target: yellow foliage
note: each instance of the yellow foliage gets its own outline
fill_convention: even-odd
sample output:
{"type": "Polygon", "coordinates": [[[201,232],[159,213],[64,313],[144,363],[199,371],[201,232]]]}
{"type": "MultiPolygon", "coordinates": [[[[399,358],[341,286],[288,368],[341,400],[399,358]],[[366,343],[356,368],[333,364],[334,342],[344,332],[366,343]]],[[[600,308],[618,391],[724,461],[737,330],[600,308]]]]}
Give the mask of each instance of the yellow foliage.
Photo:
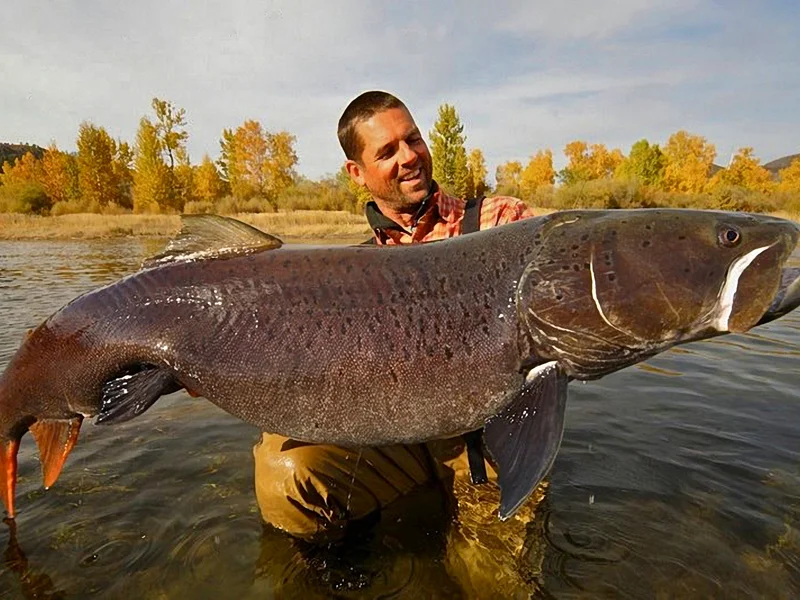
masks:
{"type": "Polygon", "coordinates": [[[708,183],[708,189],[712,192],[722,186],[733,186],[764,193],[771,191],[774,187],[770,172],[760,165],[760,160],[753,156],[753,148],[749,147],[740,148],[728,167],[717,172],[708,183]]]}
{"type": "Polygon", "coordinates": [[[706,185],[709,171],[716,155],[716,150],[713,144],[708,143],[704,137],[691,134],[682,130],[672,134],[663,149],[665,161],[665,167],[663,183],[665,191],[694,194],[701,193],[706,185]]]}
{"type": "Polygon", "coordinates": [[[555,183],[555,177],[556,173],[553,167],[552,152],[550,149],[537,151],[530,159],[524,170],[521,172],[519,185],[520,189],[520,197],[524,200],[529,200],[533,198],[538,188],[544,185],[551,185],[555,183]]]}
{"type": "Polygon", "coordinates": [[[75,200],[79,197],[77,164],[74,157],[57,149],[56,145],[52,144],[45,152],[41,160],[42,173],[41,180],[42,186],[53,203],[75,200]]]}
{"type": "Polygon", "coordinates": [[[471,150],[467,158],[468,167],[467,188],[466,197],[484,197],[488,189],[486,181],[486,177],[488,173],[483,153],[480,149],[476,148],[471,150]]]}
{"type": "Polygon", "coordinates": [[[17,159],[13,165],[6,161],[3,165],[2,173],[0,173],[0,182],[4,185],[36,183],[41,183],[43,173],[41,163],[31,152],[27,152],[22,157],[17,159]]]}
{"type": "Polygon", "coordinates": [[[780,182],[778,185],[778,189],[782,192],[793,194],[800,194],[800,157],[793,159],[789,166],[779,171],[780,182]]]}
{"type": "Polygon", "coordinates": [[[194,176],[193,180],[194,184],[194,195],[201,201],[213,202],[222,197],[225,191],[224,184],[215,165],[207,154],[205,154],[199,166],[195,168],[194,176]]]}
{"type": "Polygon", "coordinates": [[[594,144],[590,146],[585,142],[579,140],[568,143],[563,152],[568,160],[567,167],[562,171],[561,178],[568,184],[580,181],[611,178],[624,159],[622,152],[618,149],[609,150],[602,144],[594,144]]]}

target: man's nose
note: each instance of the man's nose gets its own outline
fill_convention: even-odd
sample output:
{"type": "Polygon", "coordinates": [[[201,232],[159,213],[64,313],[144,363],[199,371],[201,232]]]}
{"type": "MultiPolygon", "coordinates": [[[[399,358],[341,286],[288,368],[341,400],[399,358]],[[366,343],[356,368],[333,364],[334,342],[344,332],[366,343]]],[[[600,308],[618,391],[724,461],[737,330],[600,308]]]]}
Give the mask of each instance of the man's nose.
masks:
{"type": "Polygon", "coordinates": [[[404,165],[416,162],[418,154],[410,145],[403,141],[400,144],[399,150],[400,162],[404,165]]]}

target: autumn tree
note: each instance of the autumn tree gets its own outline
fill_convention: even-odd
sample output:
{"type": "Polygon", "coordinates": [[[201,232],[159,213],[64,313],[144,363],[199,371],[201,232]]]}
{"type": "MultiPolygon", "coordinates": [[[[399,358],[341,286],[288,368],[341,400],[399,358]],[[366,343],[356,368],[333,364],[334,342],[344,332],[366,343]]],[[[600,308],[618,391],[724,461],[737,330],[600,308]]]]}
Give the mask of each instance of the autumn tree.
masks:
{"type": "Polygon", "coordinates": [[[691,134],[682,130],[671,135],[663,149],[665,163],[663,185],[665,190],[675,192],[694,194],[701,193],[705,188],[710,170],[716,155],[716,150],[713,144],[708,143],[704,137],[691,134]]]}
{"type": "Polygon", "coordinates": [[[119,203],[120,197],[119,182],[114,170],[114,162],[118,151],[117,144],[104,128],[96,126],[87,122],[80,124],[77,142],[77,155],[79,182],[80,191],[82,200],[90,210],[105,207],[111,203],[119,203]]]}
{"type": "Polygon", "coordinates": [[[767,193],[773,189],[774,185],[770,172],[760,165],[760,160],[753,156],[753,147],[743,147],[733,156],[728,167],[717,172],[708,183],[708,188],[712,190],[726,186],[733,186],[757,192],[767,193]]]}
{"type": "Polygon", "coordinates": [[[3,163],[0,175],[0,184],[4,185],[25,184],[35,183],[40,184],[42,180],[43,173],[41,161],[31,152],[27,152],[15,160],[11,163],[7,161],[3,163]]]}
{"type": "Polygon", "coordinates": [[[463,133],[464,126],[461,122],[454,106],[443,103],[438,110],[438,118],[433,128],[429,133],[433,164],[433,178],[445,191],[461,198],[465,197],[467,193],[468,168],[466,150],[464,145],[466,137],[463,133]]]}
{"type": "Polygon", "coordinates": [[[471,150],[467,158],[467,188],[463,197],[470,198],[479,198],[485,196],[489,187],[485,180],[488,173],[483,153],[480,149],[476,148],[471,150]]]}
{"type": "Polygon", "coordinates": [[[615,176],[623,180],[635,179],[644,184],[656,186],[660,185],[664,177],[665,161],[664,155],[658,144],[650,144],[645,138],[634,143],[628,155],[617,168],[615,176]]]}
{"type": "Polygon", "coordinates": [[[558,174],[561,181],[567,185],[582,181],[610,178],[625,158],[619,149],[608,150],[603,144],[594,144],[590,146],[584,141],[577,140],[567,144],[563,152],[568,160],[568,165],[558,174]]]}
{"type": "Polygon", "coordinates": [[[779,180],[778,189],[782,192],[794,194],[800,194],[800,157],[793,160],[787,167],[779,171],[779,180]]]}
{"type": "Polygon", "coordinates": [[[295,177],[294,168],[298,159],[294,149],[295,137],[286,132],[272,133],[264,130],[260,123],[254,120],[247,120],[234,131],[226,129],[220,142],[221,148],[220,165],[230,186],[231,193],[237,198],[244,199],[260,196],[271,202],[276,200],[278,195],[290,186],[295,177]]]}
{"type": "Polygon", "coordinates": [[[522,166],[519,161],[509,161],[497,167],[496,172],[496,185],[495,192],[500,195],[519,197],[520,193],[520,184],[521,180],[522,166]]]}
{"type": "Polygon", "coordinates": [[[193,180],[194,186],[194,196],[199,200],[209,202],[213,202],[222,197],[225,192],[225,185],[216,166],[207,154],[205,154],[199,166],[195,168],[193,180]]]}
{"type": "Polygon", "coordinates": [[[541,186],[554,184],[556,173],[553,166],[552,151],[548,149],[541,150],[531,157],[527,165],[521,172],[519,182],[519,191],[520,197],[524,200],[529,200],[533,198],[537,189],[541,186]]]}
{"type": "Polygon", "coordinates": [[[156,116],[155,126],[157,136],[160,142],[162,152],[166,155],[165,160],[170,170],[174,170],[176,163],[179,159],[181,151],[188,165],[188,157],[185,153],[188,134],[184,129],[186,125],[185,109],[175,107],[171,102],[154,98],[151,104],[156,116]]]}
{"type": "Polygon", "coordinates": [[[336,178],[337,183],[347,191],[353,199],[354,212],[361,212],[366,204],[372,200],[372,196],[366,186],[359,186],[349,175],[344,165],[337,173],[336,178]]]}
{"type": "Polygon", "coordinates": [[[152,212],[156,213],[169,209],[172,205],[172,174],[162,155],[162,148],[156,125],[151,122],[147,117],[143,117],[140,121],[136,139],[133,197],[133,208],[135,212],[152,212]]]}
{"type": "Polygon", "coordinates": [[[55,144],[51,144],[44,153],[41,160],[42,175],[41,182],[44,189],[53,204],[60,202],[65,203],[78,200],[80,196],[77,161],[75,157],[58,149],[55,144]]]}

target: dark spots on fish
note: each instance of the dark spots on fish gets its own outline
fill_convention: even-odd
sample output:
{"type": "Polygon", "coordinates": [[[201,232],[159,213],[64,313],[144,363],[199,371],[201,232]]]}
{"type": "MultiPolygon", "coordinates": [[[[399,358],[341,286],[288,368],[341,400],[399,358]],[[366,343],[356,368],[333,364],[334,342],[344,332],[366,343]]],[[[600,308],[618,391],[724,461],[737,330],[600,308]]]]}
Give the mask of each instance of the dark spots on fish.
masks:
{"type": "Polygon", "coordinates": [[[561,269],[564,271],[568,271],[570,269],[569,265],[562,265],[561,269]]]}
{"type": "Polygon", "coordinates": [[[560,292],[556,294],[555,299],[559,301],[561,301],[563,298],[564,297],[562,293],[560,293],[560,292]]]}
{"type": "Polygon", "coordinates": [[[678,237],[679,238],[677,239],[682,241],[686,239],[686,236],[684,235],[682,235],[678,237]]]}
{"type": "Polygon", "coordinates": [[[288,259],[284,259],[282,263],[282,267],[285,269],[288,268],[291,263],[292,262],[288,259]]]}
{"type": "Polygon", "coordinates": [[[588,270],[592,267],[590,267],[590,263],[586,262],[584,264],[584,269],[588,270]]]}
{"type": "Polygon", "coordinates": [[[580,241],[588,241],[589,237],[589,235],[587,234],[583,234],[580,239],[582,240],[580,241]]]}
{"type": "Polygon", "coordinates": [[[645,227],[646,230],[652,230],[652,225],[650,224],[646,224],[645,227]]]}
{"type": "Polygon", "coordinates": [[[611,233],[612,237],[616,237],[617,236],[617,232],[616,230],[612,230],[611,233]]]}
{"type": "Polygon", "coordinates": [[[573,265],[573,270],[577,272],[581,270],[580,265],[576,264],[573,265]]]}
{"type": "Polygon", "coordinates": [[[651,241],[649,240],[644,240],[642,243],[642,247],[645,248],[649,247],[651,245],[651,241]]]}
{"type": "Polygon", "coordinates": [[[352,264],[348,263],[345,268],[347,274],[351,272],[353,268],[352,264]]]}
{"type": "Polygon", "coordinates": [[[690,272],[690,268],[689,267],[685,267],[684,270],[685,273],[689,273],[690,272]]]}
{"type": "Polygon", "coordinates": [[[612,282],[616,280],[616,275],[613,273],[609,273],[607,276],[608,280],[612,282]]]}
{"type": "Polygon", "coordinates": [[[306,350],[311,350],[312,346],[313,345],[311,340],[310,339],[306,341],[305,346],[306,350]]]}
{"type": "Polygon", "coordinates": [[[370,321],[367,322],[367,327],[370,332],[370,333],[374,334],[376,332],[376,328],[374,324],[370,321]]]}
{"type": "Polygon", "coordinates": [[[399,379],[394,369],[390,368],[389,373],[390,377],[395,384],[399,383],[399,379]]]}
{"type": "Polygon", "coordinates": [[[404,347],[402,350],[402,352],[404,360],[409,361],[410,361],[411,357],[411,355],[408,349],[404,347]]]}

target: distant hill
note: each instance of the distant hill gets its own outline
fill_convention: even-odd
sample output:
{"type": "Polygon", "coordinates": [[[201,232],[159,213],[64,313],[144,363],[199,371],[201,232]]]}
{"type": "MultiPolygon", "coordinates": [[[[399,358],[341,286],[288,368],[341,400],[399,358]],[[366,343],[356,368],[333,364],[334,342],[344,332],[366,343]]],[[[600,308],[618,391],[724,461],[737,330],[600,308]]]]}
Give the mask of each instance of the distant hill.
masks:
{"type": "Polygon", "coordinates": [[[13,164],[16,159],[21,157],[28,152],[33,153],[37,158],[41,158],[45,150],[45,149],[36,145],[28,144],[15,144],[0,142],[0,168],[2,168],[3,163],[7,161],[13,164]]]}
{"type": "Polygon", "coordinates": [[[772,161],[763,165],[763,167],[770,171],[776,177],[778,173],[781,169],[788,167],[793,160],[800,158],[800,153],[796,154],[785,156],[772,161]]]}

